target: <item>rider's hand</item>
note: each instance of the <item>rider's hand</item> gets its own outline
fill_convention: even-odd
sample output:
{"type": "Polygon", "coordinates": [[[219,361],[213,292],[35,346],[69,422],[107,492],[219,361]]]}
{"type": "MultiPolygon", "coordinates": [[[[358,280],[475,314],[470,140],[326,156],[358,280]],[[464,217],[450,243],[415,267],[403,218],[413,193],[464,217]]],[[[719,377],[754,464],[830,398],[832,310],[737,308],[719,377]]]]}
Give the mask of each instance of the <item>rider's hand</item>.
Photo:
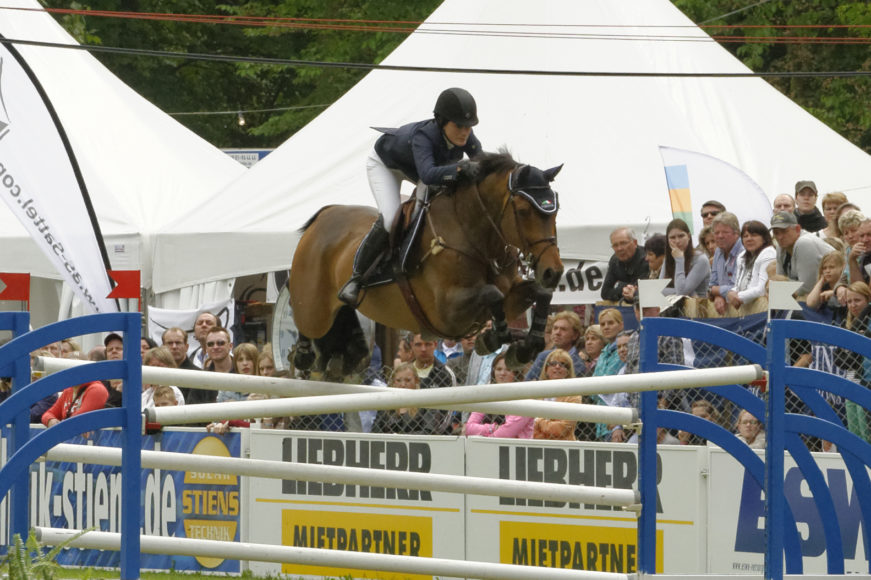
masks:
{"type": "Polygon", "coordinates": [[[457,167],[458,175],[461,175],[471,180],[475,180],[480,172],[480,163],[468,159],[464,159],[458,163],[457,167]]]}

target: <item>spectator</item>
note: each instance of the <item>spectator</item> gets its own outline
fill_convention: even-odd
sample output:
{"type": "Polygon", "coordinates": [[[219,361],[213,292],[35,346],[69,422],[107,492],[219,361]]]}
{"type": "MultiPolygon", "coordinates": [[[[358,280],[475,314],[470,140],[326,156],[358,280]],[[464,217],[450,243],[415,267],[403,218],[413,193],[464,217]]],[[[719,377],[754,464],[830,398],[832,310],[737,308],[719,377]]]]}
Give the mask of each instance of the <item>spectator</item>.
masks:
{"type": "MultiPolygon", "coordinates": [[[[164,331],[162,338],[163,345],[169,349],[178,368],[189,370],[199,370],[200,368],[193,363],[187,353],[189,349],[187,332],[179,327],[171,327],[164,331]]],[[[182,392],[187,395],[184,389],[182,392]]]]}
{"type": "Polygon", "coordinates": [[[849,256],[849,279],[852,281],[863,281],[869,284],[869,271],[871,271],[871,219],[866,219],[860,223],[854,238],[855,242],[852,246],[849,256]]]}
{"type": "Polygon", "coordinates": [[[57,341],[49,344],[44,347],[44,350],[47,350],[50,354],[51,357],[58,358],[62,358],[62,345],[61,341],[57,341]]]}
{"type": "Polygon", "coordinates": [[[820,231],[820,236],[826,238],[834,237],[835,238],[841,238],[842,236],[837,217],[839,207],[848,202],[846,195],[841,192],[831,192],[823,195],[822,202],[823,214],[827,222],[827,227],[820,231]]]}
{"type": "Polygon", "coordinates": [[[667,246],[667,242],[666,237],[662,234],[654,234],[645,242],[644,246],[645,254],[648,265],[649,272],[648,279],[658,279],[662,265],[665,259],[665,254],[667,246]]]}
{"type": "Polygon", "coordinates": [[[702,205],[700,212],[703,222],[703,226],[706,227],[711,226],[715,217],[726,210],[726,208],[721,202],[714,200],[709,200],[702,205]]]}
{"type": "Polygon", "coordinates": [[[78,358],[70,355],[73,353],[77,353],[81,352],[81,347],[78,342],[70,338],[66,338],[61,341],[61,356],[64,358],[78,358]]]}
{"type": "MultiPolygon", "coordinates": [[[[846,294],[847,316],[843,325],[846,328],[871,339],[871,289],[865,282],[853,282],[848,286],[846,294]]],[[[852,351],[838,348],[837,355],[838,366],[844,370],[848,379],[866,387],[871,387],[871,361],[852,351]]],[[[848,430],[867,442],[871,442],[871,428],[869,428],[869,413],[863,406],[848,399],[845,403],[848,430]]]]}
{"type": "Polygon", "coordinates": [[[424,389],[433,388],[449,387],[455,385],[455,379],[451,371],[442,363],[435,359],[434,353],[437,341],[429,340],[424,340],[420,334],[414,334],[412,341],[412,350],[414,354],[413,366],[420,379],[420,388],[424,389]]]}
{"type": "Polygon", "coordinates": [[[625,226],[613,231],[610,236],[611,246],[615,254],[610,258],[606,275],[602,285],[601,293],[602,299],[616,302],[622,300],[632,301],[637,291],[637,280],[649,278],[649,270],[644,250],[639,247],[633,231],[625,226]]]}
{"type": "Polygon", "coordinates": [[[768,276],[767,265],[776,261],[776,251],[773,246],[770,232],[763,223],[756,220],[749,220],[742,225],[741,236],[744,249],[737,259],[737,272],[735,278],[735,286],[727,293],[727,298],[731,306],[737,309],[743,308],[745,314],[754,310],[753,303],[759,298],[766,295],[768,276]]]}
{"type": "MultiPolygon", "coordinates": [[[[627,440],[622,425],[598,423],[596,426],[596,436],[598,440],[606,442],[624,442],[627,440]]],[[[628,351],[628,345],[632,332],[628,331],[621,331],[614,340],[615,350],[621,363],[621,365],[616,374],[624,374],[626,367],[628,351]]],[[[627,393],[623,392],[618,393],[609,393],[596,395],[594,398],[597,404],[613,407],[629,407],[629,397],[627,393]]]]}
{"type": "Polygon", "coordinates": [[[782,211],[786,211],[791,213],[795,212],[796,206],[794,198],[788,194],[781,194],[776,196],[773,203],[773,209],[774,213],[778,213],[782,211]]]}
{"type": "Polygon", "coordinates": [[[584,350],[578,354],[584,363],[585,368],[581,376],[592,376],[600,355],[606,344],[606,340],[602,332],[600,324],[590,325],[585,331],[584,336],[584,350]]]}
{"type": "Polygon", "coordinates": [[[616,345],[615,341],[617,336],[623,329],[623,317],[619,310],[611,308],[600,311],[598,321],[603,335],[606,341],[606,345],[603,349],[599,357],[592,376],[609,376],[616,375],[623,363],[620,359],[616,349],[616,345]]]}
{"type": "Polygon", "coordinates": [[[760,421],[747,410],[741,410],[738,416],[736,428],[738,439],[747,444],[750,448],[757,449],[764,449],[766,442],[765,432],[760,421]]]}
{"type": "MultiPolygon", "coordinates": [[[[107,407],[114,408],[121,407],[123,403],[123,382],[119,378],[107,381],[102,381],[108,392],[108,398],[104,405],[107,407]]],[[[119,360],[123,359],[124,349],[122,336],[116,333],[109,333],[104,340],[106,360],[119,360]]]]}
{"type": "MultiPolygon", "coordinates": [[[[202,337],[202,345],[209,355],[204,359],[204,371],[214,372],[231,373],[235,372],[230,355],[231,344],[229,331],[219,326],[208,328],[206,335],[202,337]]],[[[218,390],[191,389],[186,404],[214,403],[217,399],[218,390]]],[[[197,328],[195,325],[195,337],[197,328]]]]}
{"type": "Polygon", "coordinates": [[[456,379],[458,385],[469,385],[474,383],[469,381],[468,372],[471,359],[474,352],[475,343],[477,334],[473,333],[460,340],[458,344],[461,348],[460,355],[449,358],[447,362],[447,366],[453,373],[456,379]]]}
{"type": "MultiPolygon", "coordinates": [[[[232,369],[230,372],[241,375],[254,376],[259,376],[259,370],[257,364],[260,353],[256,345],[249,343],[242,343],[234,348],[231,359],[232,365],[232,369]]],[[[219,390],[216,400],[217,402],[238,401],[247,400],[247,395],[239,392],[227,390],[219,390]]],[[[209,340],[211,343],[212,339],[210,336],[209,340]]],[[[212,352],[210,348],[210,358],[212,352]]]]}
{"type": "Polygon", "coordinates": [[[686,223],[681,219],[674,219],[667,226],[667,237],[670,250],[666,254],[666,258],[660,279],[670,279],[668,286],[663,290],[663,294],[694,296],[702,297],[707,295],[710,276],[710,264],[704,255],[695,251],[690,241],[690,231],[686,223]]]}
{"type": "Polygon", "coordinates": [[[820,263],[817,282],[807,297],[807,304],[810,308],[819,309],[827,307],[835,311],[845,305],[846,295],[846,286],[842,283],[844,275],[845,260],[843,254],[837,251],[832,251],[824,256],[820,263]]]}
{"type": "Polygon", "coordinates": [[[573,376],[581,376],[586,367],[577,350],[576,344],[581,335],[582,327],[581,321],[577,314],[572,311],[562,311],[553,315],[550,336],[553,347],[539,354],[526,375],[526,381],[536,380],[540,375],[547,356],[555,349],[561,349],[568,352],[573,361],[573,376]]]}
{"type": "MultiPolygon", "coordinates": [[[[166,368],[177,368],[173,355],[167,347],[158,347],[147,350],[143,357],[143,365],[146,366],[166,368]]],[[[156,389],[161,385],[151,384],[146,384],[143,380],[142,389],[142,399],[141,404],[143,409],[155,406],[154,399],[156,389]]],[[[183,394],[179,388],[174,386],[167,387],[173,392],[176,405],[184,405],[184,398],[183,394]]]]}
{"type": "Polygon", "coordinates": [[[804,181],[798,181],[795,186],[795,214],[799,224],[803,230],[811,233],[815,233],[825,229],[828,225],[825,218],[816,206],[818,194],[814,181],[804,181]]]}
{"type": "Polygon", "coordinates": [[[178,406],[178,400],[175,392],[172,387],[164,385],[159,385],[154,389],[153,399],[154,407],[178,406]]]}
{"type": "Polygon", "coordinates": [[[146,336],[142,336],[140,342],[140,354],[141,360],[144,359],[144,356],[147,351],[158,346],[156,342],[151,338],[146,336]]]}
{"type": "Polygon", "coordinates": [[[707,257],[711,263],[713,263],[713,259],[716,248],[716,238],[715,238],[712,226],[706,226],[699,231],[698,240],[699,243],[696,249],[707,257]]]}
{"type": "Polygon", "coordinates": [[[861,213],[861,209],[857,205],[850,202],[847,202],[840,205],[837,209],[835,216],[835,218],[838,223],[838,227],[842,234],[844,233],[843,227],[841,226],[840,219],[845,213],[852,210],[861,213]]]}
{"type": "MultiPolygon", "coordinates": [[[[475,436],[528,439],[533,437],[535,418],[512,415],[487,415],[477,412],[472,412],[463,429],[463,434],[469,436],[475,436]]],[[[516,381],[516,375],[507,365],[505,361],[505,354],[502,353],[495,358],[492,366],[491,383],[498,384],[510,383],[516,381]]]]}
{"type": "MultiPolygon", "coordinates": [[[[439,418],[434,410],[409,407],[378,411],[372,427],[372,433],[419,434],[445,434],[444,429],[440,430],[439,418]]],[[[412,363],[403,363],[394,368],[388,387],[402,389],[417,390],[422,387],[418,373],[412,363]]]]}
{"type": "Polygon", "coordinates": [[[723,212],[714,218],[712,224],[717,248],[714,254],[709,285],[709,295],[718,314],[725,315],[728,304],[726,300],[728,292],[734,287],[738,256],[744,249],[740,238],[741,232],[737,217],[729,212],[723,212]]]}
{"type": "Polygon", "coordinates": [[[396,357],[395,357],[393,366],[394,368],[405,362],[411,362],[414,360],[414,356],[411,345],[411,335],[404,333],[402,333],[399,338],[396,357]]]}
{"type": "Polygon", "coordinates": [[[794,213],[784,212],[778,212],[772,216],[770,223],[773,235],[779,246],[777,253],[777,273],[802,283],[801,287],[796,292],[800,297],[808,294],[815,284],[820,261],[825,254],[829,253],[831,247],[822,240],[803,231],[794,213]]]}
{"type": "Polygon", "coordinates": [[[276,371],[275,366],[274,357],[271,351],[264,349],[260,353],[257,360],[257,367],[260,376],[270,377],[275,376],[276,371]]]}
{"type": "Polygon", "coordinates": [[[206,344],[208,335],[210,330],[220,326],[217,316],[209,312],[201,312],[196,318],[193,331],[194,337],[199,346],[190,354],[190,358],[198,368],[204,368],[207,355],[207,348],[206,344]]]}
{"type": "Polygon", "coordinates": [[[435,353],[436,359],[445,364],[452,358],[462,356],[463,348],[459,341],[451,339],[443,339],[438,341],[435,353]]]}
{"type": "MultiPolygon", "coordinates": [[[[535,418],[534,425],[533,438],[537,439],[574,441],[577,421],[542,418],[535,418]]],[[[564,350],[555,348],[547,357],[538,380],[554,380],[570,378],[574,377],[572,357],[564,350]]],[[[572,403],[580,404],[581,396],[564,396],[552,399],[557,402],[572,403]]]]}
{"type": "Polygon", "coordinates": [[[101,345],[93,347],[88,353],[87,358],[90,361],[95,362],[99,361],[106,360],[106,351],[105,346],[101,345]]]}
{"type": "MultiPolygon", "coordinates": [[[[691,404],[691,412],[694,416],[719,424],[720,415],[716,408],[708,401],[704,399],[698,399],[691,404]]],[[[680,430],[678,433],[678,439],[682,445],[704,445],[707,441],[703,438],[692,433],[680,430]]]]}
{"type": "Polygon", "coordinates": [[[69,387],[63,390],[55,403],[42,415],[41,422],[47,427],[51,427],[63,420],[87,412],[104,408],[109,394],[102,382],[98,381],[92,382],[69,387]]]}

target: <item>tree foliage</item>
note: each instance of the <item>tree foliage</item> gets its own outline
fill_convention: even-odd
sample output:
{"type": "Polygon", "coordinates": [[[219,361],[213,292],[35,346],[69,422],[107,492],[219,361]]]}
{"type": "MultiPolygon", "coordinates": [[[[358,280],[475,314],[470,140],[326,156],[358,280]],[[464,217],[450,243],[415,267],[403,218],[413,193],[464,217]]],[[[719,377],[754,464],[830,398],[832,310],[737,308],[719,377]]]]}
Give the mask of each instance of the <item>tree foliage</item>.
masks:
{"type": "MultiPolygon", "coordinates": [[[[774,0],[754,6],[723,18],[718,17],[754,4],[745,0],[674,0],[675,5],[696,22],[704,24],[706,32],[716,37],[735,38],[722,44],[752,70],[759,72],[790,72],[871,71],[871,51],[868,44],[859,43],[871,40],[871,28],[859,28],[871,25],[871,5],[866,2],[844,2],[836,0],[774,0]],[[781,28],[785,25],[806,26],[801,28],[781,28]],[[784,38],[795,39],[800,42],[783,42],[784,38]]],[[[850,141],[871,154],[871,76],[822,76],[795,78],[771,78],[771,84],[850,141]]]]}
{"type": "MultiPolygon", "coordinates": [[[[180,121],[218,147],[271,147],[281,143],[354,85],[367,71],[358,69],[227,63],[147,56],[97,54],[98,58],[125,82],[167,112],[228,111],[220,116],[178,116],[180,121]],[[264,109],[289,109],[245,114],[245,126],[238,126],[236,112],[264,109]]],[[[871,25],[871,3],[830,0],[772,0],[758,4],[749,0],[673,0],[694,22],[703,23],[708,34],[727,38],[723,45],[754,71],[871,71],[871,52],[867,44],[851,44],[834,39],[871,39],[871,28],[839,28],[843,25],[871,25]],[[776,37],[807,38],[799,43],[777,42],[776,37]],[[812,25],[808,28],[776,28],[786,25],[812,25]],[[813,41],[818,38],[829,39],[826,44],[813,41]],[[727,17],[717,17],[738,10],[727,17]]],[[[252,26],[73,16],[64,16],[61,23],[82,43],[168,51],[336,62],[378,63],[408,35],[376,25],[371,31],[252,26]]],[[[49,6],[142,12],[294,18],[416,22],[425,19],[442,0],[291,0],[218,3],[212,0],[88,0],[87,4],[60,0],[42,0],[49,6]]],[[[852,76],[770,79],[771,84],[851,141],[871,153],[871,77],[852,76]]]]}
{"type": "MultiPolygon", "coordinates": [[[[131,87],[168,113],[228,111],[222,115],[179,115],[178,120],[218,147],[276,147],[349,89],[367,72],[360,69],[222,62],[149,56],[96,53],[97,58],[131,87]],[[237,124],[238,111],[257,111],[267,109],[279,110],[243,113],[245,126],[237,124]]],[[[199,23],[68,15],[57,19],[82,44],[178,52],[333,62],[378,63],[406,38],[409,32],[341,30],[281,27],[255,27],[222,23],[199,23]]],[[[439,0],[349,0],[285,0],[278,2],[217,2],[210,0],[92,0],[72,6],[81,9],[158,13],[322,19],[363,19],[377,21],[423,21],[438,4],[439,0]]],[[[44,0],[48,7],[71,7],[67,0],[44,0]]]]}

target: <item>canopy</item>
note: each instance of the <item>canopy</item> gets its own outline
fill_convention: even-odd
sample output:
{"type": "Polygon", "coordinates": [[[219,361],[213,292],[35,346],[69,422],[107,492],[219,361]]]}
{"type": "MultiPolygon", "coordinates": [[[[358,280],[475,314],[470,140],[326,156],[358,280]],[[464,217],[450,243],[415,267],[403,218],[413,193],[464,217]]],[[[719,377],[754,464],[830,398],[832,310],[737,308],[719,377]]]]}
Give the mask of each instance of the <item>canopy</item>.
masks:
{"type": "MultiPolygon", "coordinates": [[[[244,167],[181,125],[123,83],[86,51],[15,44],[48,96],[67,135],[92,201],[114,269],[141,269],[143,288],[151,285],[152,262],[151,235],[179,216],[192,214],[217,190],[245,172],[244,167]]],[[[72,44],[77,42],[34,0],[7,0],[0,9],[0,34],[7,39],[72,44]]],[[[0,203],[0,272],[29,272],[34,276],[53,278],[60,277],[7,207],[0,203]]],[[[44,160],[32,158],[31,163],[38,169],[44,160]]],[[[203,253],[202,247],[192,253],[200,260],[203,253]]],[[[188,238],[187,243],[196,245],[194,238],[188,238]]]]}

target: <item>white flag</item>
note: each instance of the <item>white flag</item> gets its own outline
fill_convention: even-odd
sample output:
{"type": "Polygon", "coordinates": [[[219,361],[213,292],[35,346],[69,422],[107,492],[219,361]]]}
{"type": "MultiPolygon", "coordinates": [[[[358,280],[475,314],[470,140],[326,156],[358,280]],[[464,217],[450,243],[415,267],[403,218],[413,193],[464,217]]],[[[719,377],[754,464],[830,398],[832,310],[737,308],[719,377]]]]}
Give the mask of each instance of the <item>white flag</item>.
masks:
{"type": "Polygon", "coordinates": [[[697,242],[695,238],[703,227],[700,211],[702,206],[706,201],[715,200],[721,203],[738,218],[739,226],[750,220],[760,220],[767,228],[772,214],[772,205],[762,188],[741,170],[719,159],[702,153],[660,146],[660,153],[664,164],[674,218],[683,218],[690,226],[694,236],[693,243],[697,242]]]}
{"type": "MultiPolygon", "coordinates": [[[[117,302],[106,298],[112,288],[107,271],[108,261],[97,221],[89,200],[83,178],[79,170],[70,144],[49,100],[39,85],[39,81],[16,49],[10,44],[0,43],[0,196],[13,213],[83,302],[94,313],[118,311],[117,302]]],[[[0,257],[0,272],[4,268],[0,257]]]]}

